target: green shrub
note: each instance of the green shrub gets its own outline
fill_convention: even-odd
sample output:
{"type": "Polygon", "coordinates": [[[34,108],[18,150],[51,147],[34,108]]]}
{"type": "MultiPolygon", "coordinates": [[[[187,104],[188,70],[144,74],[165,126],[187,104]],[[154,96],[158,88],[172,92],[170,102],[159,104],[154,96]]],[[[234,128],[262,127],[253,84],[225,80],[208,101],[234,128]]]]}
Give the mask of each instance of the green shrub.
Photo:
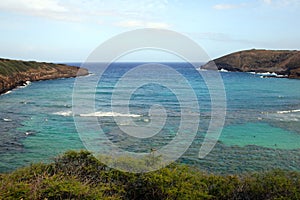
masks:
{"type": "Polygon", "coordinates": [[[297,172],[292,172],[280,170],[269,171],[271,172],[262,173],[258,173],[244,176],[243,189],[240,193],[240,197],[245,198],[243,197],[248,197],[251,199],[258,199],[256,198],[265,199],[300,199],[300,174],[297,172]]]}
{"type": "MultiPolygon", "coordinates": [[[[132,173],[119,171],[108,167],[93,156],[90,152],[84,151],[69,151],[55,159],[53,163],[47,164],[40,163],[19,169],[11,173],[0,175],[0,199],[126,199],[130,200],[139,199],[176,199],[180,200],[189,199],[271,199],[300,199],[300,173],[288,171],[276,170],[270,172],[223,176],[203,173],[197,169],[184,165],[174,164],[156,171],[147,173],[132,173]]],[[[114,159],[114,162],[130,166],[139,167],[139,164],[144,164],[150,160],[137,160],[125,158],[118,160],[114,159]]]]}
{"type": "Polygon", "coordinates": [[[167,168],[164,168],[156,172],[152,173],[145,174],[143,178],[146,183],[141,189],[145,195],[148,193],[149,199],[209,199],[212,197],[208,193],[208,188],[206,184],[202,180],[202,175],[199,171],[195,171],[185,166],[176,165],[172,165],[167,168]]]}
{"type": "Polygon", "coordinates": [[[27,199],[30,195],[30,184],[28,184],[23,182],[17,183],[19,182],[9,182],[7,181],[5,185],[6,186],[2,185],[0,188],[0,199],[8,199],[6,200],[13,199],[27,199]]]}
{"type": "Polygon", "coordinates": [[[88,185],[81,182],[76,179],[77,178],[71,177],[66,177],[62,176],[62,177],[56,175],[42,181],[37,195],[38,199],[104,199],[104,196],[101,190],[97,190],[97,188],[93,188],[88,185]]]}

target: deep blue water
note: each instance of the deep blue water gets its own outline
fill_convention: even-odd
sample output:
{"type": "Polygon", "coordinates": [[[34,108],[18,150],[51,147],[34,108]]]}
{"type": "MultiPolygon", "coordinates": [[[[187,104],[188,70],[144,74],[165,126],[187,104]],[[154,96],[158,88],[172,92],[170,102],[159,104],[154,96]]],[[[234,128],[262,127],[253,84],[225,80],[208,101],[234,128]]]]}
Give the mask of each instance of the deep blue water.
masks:
{"type": "MultiPolygon", "coordinates": [[[[196,102],[191,103],[188,101],[194,101],[189,91],[185,89],[175,75],[165,73],[153,67],[143,73],[139,72],[130,77],[130,84],[127,79],[119,84],[120,78],[142,63],[114,63],[99,77],[101,66],[93,63],[86,66],[92,74],[88,76],[79,78],[81,83],[97,82],[96,89],[89,86],[82,91],[82,100],[90,94],[95,94],[94,112],[88,112],[87,105],[80,108],[81,113],[77,113],[77,119],[81,119],[87,123],[86,131],[89,131],[89,120],[96,117],[99,125],[108,139],[120,148],[134,152],[149,152],[152,147],[160,148],[167,144],[176,136],[182,115],[181,110],[184,104],[189,112],[186,123],[198,126],[197,135],[189,148],[178,161],[194,165],[209,172],[226,173],[236,173],[265,170],[276,168],[300,170],[300,81],[289,79],[261,78],[257,75],[246,73],[221,72],[226,94],[226,118],[222,133],[214,149],[203,159],[197,157],[211,118],[211,99],[210,92],[220,92],[218,91],[210,91],[198,71],[188,64],[182,63],[165,63],[185,78],[196,95],[196,102]],[[151,121],[151,115],[148,110],[154,105],[162,105],[165,109],[167,118],[165,124],[155,136],[148,138],[138,138],[125,134],[122,128],[130,128],[130,124],[126,119],[133,119],[136,125],[148,125],[151,121]],[[128,94],[131,90],[129,101],[120,98],[112,109],[112,95],[116,87],[120,88],[120,96],[128,94]],[[157,82],[152,84],[150,80],[154,77],[163,83],[169,79],[168,86],[161,85],[157,82]],[[187,102],[182,104],[180,97],[173,92],[180,91],[187,102]],[[130,115],[126,115],[121,110],[129,104],[130,115]],[[142,79],[147,83],[131,92],[132,88],[139,86],[142,79]],[[195,115],[200,112],[200,122],[196,124],[195,115]],[[193,108],[192,103],[198,103],[200,109],[193,108]],[[116,116],[120,118],[121,122],[115,121],[116,116]]],[[[0,172],[10,171],[18,167],[41,161],[47,162],[67,150],[85,148],[80,138],[75,126],[72,109],[72,98],[75,78],[34,82],[23,88],[14,89],[11,93],[0,96],[0,172]]],[[[201,71],[203,74],[211,72],[201,71]]],[[[79,63],[72,63],[79,66],[79,63]]]]}

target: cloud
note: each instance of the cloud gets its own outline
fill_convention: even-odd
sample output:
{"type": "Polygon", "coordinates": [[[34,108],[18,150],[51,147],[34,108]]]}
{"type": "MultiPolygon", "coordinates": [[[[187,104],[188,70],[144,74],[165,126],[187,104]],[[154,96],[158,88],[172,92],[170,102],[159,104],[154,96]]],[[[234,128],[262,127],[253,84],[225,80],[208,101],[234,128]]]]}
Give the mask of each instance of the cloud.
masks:
{"type": "Polygon", "coordinates": [[[70,9],[63,5],[59,2],[56,0],[5,0],[1,0],[0,3],[0,10],[2,10],[8,12],[19,13],[32,16],[36,16],[41,17],[58,20],[79,21],[80,21],[78,16],[76,16],[76,14],[71,12],[70,9]]]}
{"type": "Polygon", "coordinates": [[[122,21],[115,24],[117,26],[129,28],[134,27],[138,27],[143,26],[143,22],[142,21],[134,20],[125,20],[127,21],[122,21]]]}
{"type": "Polygon", "coordinates": [[[156,22],[147,22],[145,27],[152,28],[166,29],[171,27],[172,26],[166,23],[156,22]]]}
{"type": "Polygon", "coordinates": [[[262,0],[263,3],[269,5],[279,7],[294,6],[292,7],[299,6],[300,6],[300,1],[298,0],[262,0]]]}
{"type": "Polygon", "coordinates": [[[202,40],[208,40],[220,42],[231,43],[236,43],[250,45],[258,46],[267,45],[267,43],[263,42],[246,39],[235,38],[230,35],[224,33],[214,32],[191,32],[186,34],[192,36],[190,37],[196,38],[202,40]]]}
{"type": "Polygon", "coordinates": [[[154,22],[138,20],[124,20],[126,21],[121,21],[115,24],[117,26],[127,28],[142,28],[140,27],[149,28],[159,28],[163,29],[170,28],[170,25],[166,23],[160,22],[154,22]]]}
{"type": "MultiPolygon", "coordinates": [[[[300,5],[300,0],[257,0],[256,2],[261,5],[261,4],[263,5],[275,7],[279,8],[284,7],[299,7],[300,5]]],[[[225,10],[236,9],[244,7],[253,7],[253,3],[251,3],[247,2],[249,3],[231,4],[217,4],[213,6],[213,9],[218,10],[225,10]]]]}
{"type": "Polygon", "coordinates": [[[2,11],[24,15],[45,18],[52,20],[64,21],[79,22],[86,21],[98,23],[100,20],[102,25],[105,24],[115,25],[111,21],[134,19],[120,22],[118,26],[127,27],[151,27],[166,28],[170,26],[164,23],[156,22],[161,20],[161,15],[167,7],[169,3],[167,0],[145,0],[141,1],[129,0],[86,0],[0,0],[0,12],[2,11]]]}
{"type": "Polygon", "coordinates": [[[31,11],[44,11],[49,12],[47,11],[58,12],[66,12],[67,10],[66,8],[60,5],[59,4],[56,0],[42,0],[44,1],[36,0],[1,0],[0,4],[0,8],[5,10],[14,11],[26,12],[31,11]]]}
{"type": "Polygon", "coordinates": [[[219,10],[223,10],[234,9],[239,8],[245,6],[245,4],[217,4],[213,6],[214,9],[219,10]]]}
{"type": "Polygon", "coordinates": [[[272,2],[272,0],[263,0],[263,2],[267,4],[271,4],[272,2]]]}

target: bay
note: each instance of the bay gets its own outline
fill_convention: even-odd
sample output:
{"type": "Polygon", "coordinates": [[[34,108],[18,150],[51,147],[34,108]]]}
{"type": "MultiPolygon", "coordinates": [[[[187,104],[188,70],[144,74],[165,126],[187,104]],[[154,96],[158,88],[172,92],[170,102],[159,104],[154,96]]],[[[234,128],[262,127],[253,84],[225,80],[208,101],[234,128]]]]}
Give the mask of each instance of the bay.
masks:
{"type": "MultiPolygon", "coordinates": [[[[200,118],[197,135],[190,147],[178,161],[196,166],[205,171],[216,173],[239,173],[251,171],[269,170],[275,168],[300,170],[300,84],[299,80],[287,79],[262,78],[258,75],[246,73],[220,72],[225,87],[227,115],[222,133],[214,149],[203,159],[198,158],[198,153],[206,133],[210,119],[211,105],[210,92],[201,76],[193,67],[186,63],[163,63],[174,69],[186,79],[196,94],[199,106],[200,118]]],[[[23,88],[19,88],[0,96],[0,172],[6,172],[34,162],[49,162],[56,156],[68,150],[76,150],[85,148],[76,129],[72,111],[72,98],[75,78],[34,82],[23,88]]],[[[132,118],[137,125],[144,125],[150,123],[149,109],[154,105],[160,105],[165,108],[167,116],[166,122],[158,134],[150,138],[140,139],[129,136],[122,131],[122,127],[130,126],[125,120],[123,124],[118,124],[113,118],[123,113],[115,113],[111,107],[111,99],[117,82],[129,71],[143,63],[113,63],[100,78],[98,64],[92,63],[87,66],[92,74],[85,77],[80,77],[81,81],[88,83],[92,81],[97,81],[96,89],[88,87],[86,94],[95,93],[95,113],[82,113],[82,118],[88,121],[91,116],[97,117],[99,125],[109,140],[121,148],[133,152],[150,152],[151,147],[160,148],[169,143],[176,135],[181,117],[181,104],[173,90],[162,85],[150,83],[140,87],[131,94],[129,105],[131,115],[123,118],[132,118]]],[[[154,70],[150,71],[160,80],[167,80],[168,74],[159,73],[154,70]]],[[[134,81],[129,85],[122,85],[122,91],[126,93],[131,90],[135,83],[134,81]]],[[[147,73],[136,75],[135,80],[138,84],[142,78],[147,80],[147,73]]],[[[191,112],[187,122],[193,124],[195,120],[191,112]]],[[[117,105],[122,108],[128,105],[127,101],[121,102],[117,105]]],[[[173,83],[175,87],[180,88],[175,79],[173,83]]],[[[185,96],[189,97],[188,91],[183,90],[185,96]]],[[[82,63],[70,63],[79,67],[82,63]]],[[[204,71],[200,73],[210,73],[204,71]]]]}

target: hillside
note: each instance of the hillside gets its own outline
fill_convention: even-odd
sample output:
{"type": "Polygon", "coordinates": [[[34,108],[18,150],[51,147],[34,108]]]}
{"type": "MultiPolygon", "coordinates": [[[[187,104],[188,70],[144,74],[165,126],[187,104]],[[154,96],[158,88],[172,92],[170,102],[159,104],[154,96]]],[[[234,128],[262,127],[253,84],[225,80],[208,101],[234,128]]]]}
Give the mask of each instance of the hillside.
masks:
{"type": "MultiPolygon", "coordinates": [[[[237,52],[218,58],[213,60],[218,68],[218,70],[224,69],[229,71],[248,72],[264,73],[267,72],[274,72],[279,75],[282,75],[288,78],[300,78],[300,51],[276,50],[258,50],[252,49],[254,50],[249,50],[237,52]]],[[[212,62],[211,61],[201,67],[204,69],[213,69],[212,62]]]]}
{"type": "MultiPolygon", "coordinates": [[[[118,171],[107,166],[98,160],[90,153],[86,151],[75,152],[70,151],[55,159],[54,163],[44,164],[34,164],[7,174],[0,174],[0,199],[82,199],[139,200],[141,199],[146,200],[159,199],[163,200],[200,199],[222,200],[235,199],[299,199],[300,193],[300,172],[276,170],[265,172],[260,172],[238,175],[216,175],[199,171],[198,169],[184,165],[176,164],[172,164],[157,171],[138,174],[118,171]]],[[[113,160],[122,165],[130,167],[136,167],[141,162],[137,160],[125,158],[118,160],[113,160]]],[[[144,160],[150,167],[155,158],[151,156],[144,160]]]]}
{"type": "Polygon", "coordinates": [[[88,70],[82,68],[70,66],[62,64],[57,64],[41,62],[29,61],[21,61],[5,59],[0,59],[0,94],[4,93],[18,86],[24,85],[28,81],[34,81],[54,79],[61,78],[66,78],[80,76],[88,74],[88,70]]]}

